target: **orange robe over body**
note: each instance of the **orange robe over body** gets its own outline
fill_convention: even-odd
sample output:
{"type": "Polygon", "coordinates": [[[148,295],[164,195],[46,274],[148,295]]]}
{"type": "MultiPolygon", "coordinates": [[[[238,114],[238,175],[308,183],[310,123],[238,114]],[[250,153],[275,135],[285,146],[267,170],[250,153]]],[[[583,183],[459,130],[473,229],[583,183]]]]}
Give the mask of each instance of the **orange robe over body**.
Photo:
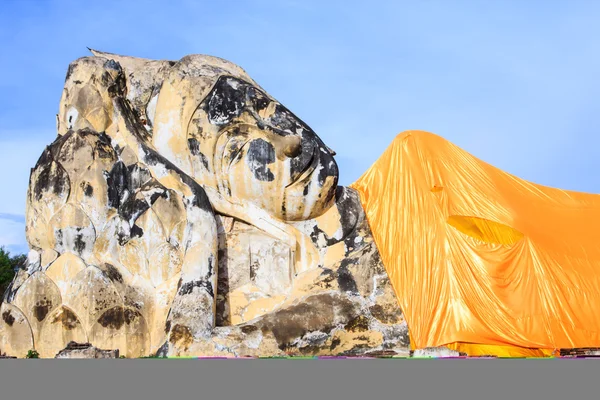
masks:
{"type": "Polygon", "coordinates": [[[408,131],[399,135],[379,159],[351,187],[357,189],[377,246],[408,324],[412,348],[420,348],[444,345],[471,355],[489,354],[503,356],[546,356],[561,348],[600,347],[600,195],[561,190],[530,183],[485,163],[437,135],[420,131],[408,131]]]}

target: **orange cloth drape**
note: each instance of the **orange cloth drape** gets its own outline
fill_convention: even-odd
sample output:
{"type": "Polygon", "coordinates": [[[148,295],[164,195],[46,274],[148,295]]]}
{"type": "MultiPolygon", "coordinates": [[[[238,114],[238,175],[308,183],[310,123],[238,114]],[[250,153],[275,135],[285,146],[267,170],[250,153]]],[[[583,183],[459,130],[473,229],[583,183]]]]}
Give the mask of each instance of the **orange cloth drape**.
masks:
{"type": "Polygon", "coordinates": [[[351,186],[358,191],[377,246],[407,321],[413,349],[445,345],[471,355],[492,354],[503,356],[549,356],[555,348],[600,347],[600,195],[561,190],[534,184],[502,171],[478,159],[437,135],[420,131],[408,131],[399,135],[379,159],[351,186]]]}

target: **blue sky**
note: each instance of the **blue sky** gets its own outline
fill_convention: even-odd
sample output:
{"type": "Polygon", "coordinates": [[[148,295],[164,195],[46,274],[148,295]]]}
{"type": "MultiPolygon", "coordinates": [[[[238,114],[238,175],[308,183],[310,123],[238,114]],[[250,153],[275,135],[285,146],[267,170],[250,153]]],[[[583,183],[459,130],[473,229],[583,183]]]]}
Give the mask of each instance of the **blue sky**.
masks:
{"type": "Polygon", "coordinates": [[[239,64],[265,89],[303,119],[338,153],[342,185],[351,183],[374,162],[398,132],[417,128],[437,133],[484,160],[530,181],[566,189],[600,193],[600,135],[600,23],[600,2],[594,1],[331,1],[293,0],[213,1],[93,1],[0,0],[0,180],[0,244],[13,252],[26,252],[23,217],[29,173],[43,149],[55,136],[55,117],[68,63],[88,54],[86,46],[104,51],[150,58],[175,60],[192,53],[216,55],[239,64]]]}

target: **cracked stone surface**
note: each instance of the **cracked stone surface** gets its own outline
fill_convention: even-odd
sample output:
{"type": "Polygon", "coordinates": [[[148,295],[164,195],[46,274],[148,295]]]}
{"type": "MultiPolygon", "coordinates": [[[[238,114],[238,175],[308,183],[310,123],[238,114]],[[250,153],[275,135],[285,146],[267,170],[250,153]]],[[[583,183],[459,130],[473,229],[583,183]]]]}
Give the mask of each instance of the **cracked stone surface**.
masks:
{"type": "Polygon", "coordinates": [[[27,195],[26,234],[30,249],[26,268],[18,271],[0,306],[0,352],[23,358],[33,348],[43,357],[68,356],[100,357],[97,349],[116,350],[125,357],[163,356],[409,355],[408,329],[381,261],[356,191],[338,185],[338,168],[333,153],[310,127],[262,89],[240,67],[219,58],[192,54],[176,62],[148,60],[93,51],[93,56],[78,59],[69,65],[57,117],[57,137],[44,151],[32,171],[27,195]],[[63,351],[70,342],[90,343],[93,347],[63,351]]]}

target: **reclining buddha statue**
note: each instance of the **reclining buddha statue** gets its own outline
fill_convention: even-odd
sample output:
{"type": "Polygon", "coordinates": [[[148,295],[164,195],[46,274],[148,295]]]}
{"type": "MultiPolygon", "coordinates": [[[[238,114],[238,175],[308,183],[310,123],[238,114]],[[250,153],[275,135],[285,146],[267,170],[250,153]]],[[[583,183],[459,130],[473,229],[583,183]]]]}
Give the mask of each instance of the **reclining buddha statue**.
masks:
{"type": "Polygon", "coordinates": [[[26,234],[30,249],[27,268],[19,271],[5,295],[0,314],[0,351],[21,357],[34,348],[43,357],[53,357],[71,341],[119,351],[124,356],[241,356],[403,354],[409,349],[406,323],[380,259],[356,190],[338,186],[338,168],[333,154],[311,128],[258,86],[241,68],[220,58],[192,54],[176,62],[141,59],[93,51],[93,56],[78,59],[69,66],[57,118],[57,139],[45,149],[31,173],[26,215],[26,234]]]}
{"type": "Polygon", "coordinates": [[[441,346],[460,355],[549,356],[561,349],[600,347],[600,236],[595,232],[600,224],[600,196],[550,188],[528,182],[488,165],[436,135],[416,130],[399,134],[382,156],[350,187],[338,186],[338,169],[333,152],[310,127],[262,89],[240,67],[219,58],[193,54],[175,62],[121,56],[92,50],[93,56],[78,59],[69,66],[57,116],[57,138],[45,149],[31,173],[26,203],[26,235],[30,248],[26,268],[20,269],[5,294],[0,310],[0,352],[23,358],[33,348],[43,357],[54,357],[71,342],[90,343],[99,349],[117,349],[124,357],[174,356],[405,356],[416,350],[441,346]]]}

